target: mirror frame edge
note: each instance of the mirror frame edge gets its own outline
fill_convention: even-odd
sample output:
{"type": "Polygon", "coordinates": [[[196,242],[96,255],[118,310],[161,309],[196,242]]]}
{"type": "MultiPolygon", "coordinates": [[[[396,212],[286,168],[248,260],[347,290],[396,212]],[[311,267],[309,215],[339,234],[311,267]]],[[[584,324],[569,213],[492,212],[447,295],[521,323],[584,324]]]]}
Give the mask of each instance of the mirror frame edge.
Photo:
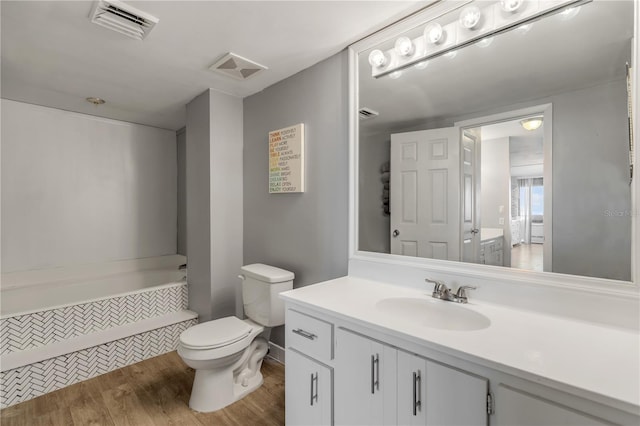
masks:
{"type": "Polygon", "coordinates": [[[349,275],[352,270],[352,262],[365,261],[389,266],[418,268],[424,271],[480,279],[493,279],[543,287],[549,287],[640,299],[640,262],[637,258],[640,250],[640,213],[638,203],[640,199],[638,136],[640,113],[638,104],[640,76],[640,42],[640,5],[634,0],[634,30],[632,60],[633,116],[633,134],[635,175],[631,184],[632,226],[631,261],[631,281],[623,281],[550,272],[539,272],[452,261],[410,257],[392,254],[361,251],[358,247],[359,207],[358,203],[359,195],[358,186],[359,120],[357,112],[359,106],[358,53],[392,37],[397,36],[408,29],[428,21],[456,6],[445,0],[436,0],[419,11],[387,27],[364,38],[348,47],[348,58],[349,156],[349,239],[348,243],[349,275]]]}

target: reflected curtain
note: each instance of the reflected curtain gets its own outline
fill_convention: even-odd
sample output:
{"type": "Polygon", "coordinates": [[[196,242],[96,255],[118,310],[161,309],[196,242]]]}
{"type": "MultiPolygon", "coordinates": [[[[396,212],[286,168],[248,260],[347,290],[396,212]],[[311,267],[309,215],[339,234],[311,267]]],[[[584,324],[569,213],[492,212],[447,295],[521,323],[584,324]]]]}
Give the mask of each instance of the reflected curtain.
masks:
{"type": "Polygon", "coordinates": [[[519,178],[515,181],[517,190],[512,195],[512,206],[517,204],[517,216],[523,223],[522,241],[526,244],[531,244],[531,224],[535,222],[539,224],[543,222],[542,206],[541,201],[535,198],[535,194],[540,194],[543,187],[543,177],[535,177],[533,178],[519,178]],[[513,197],[516,193],[518,197],[513,197]]]}

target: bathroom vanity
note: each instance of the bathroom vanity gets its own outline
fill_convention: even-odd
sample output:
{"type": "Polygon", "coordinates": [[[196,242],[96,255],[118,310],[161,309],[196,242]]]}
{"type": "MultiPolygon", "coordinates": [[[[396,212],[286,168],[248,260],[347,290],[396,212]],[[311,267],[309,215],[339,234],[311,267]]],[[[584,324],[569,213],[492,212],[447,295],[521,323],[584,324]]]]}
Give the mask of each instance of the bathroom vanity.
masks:
{"type": "Polygon", "coordinates": [[[286,302],[286,420],[289,425],[314,424],[499,425],[576,425],[639,424],[639,336],[635,332],[472,301],[465,305],[434,299],[429,285],[419,289],[387,284],[355,277],[344,277],[281,294],[286,302]]]}
{"type": "Polygon", "coordinates": [[[637,105],[638,70],[640,9],[637,2],[525,1],[473,1],[465,2],[439,1],[349,47],[350,154],[349,276],[282,293],[286,306],[286,424],[503,425],[640,425],[640,307],[638,249],[640,234],[636,203],[640,196],[638,177],[630,179],[628,158],[638,159],[638,152],[629,152],[628,110],[622,107],[633,101],[634,124],[640,122],[637,105]],[[510,178],[503,166],[511,162],[511,147],[526,150],[518,141],[523,117],[535,117],[544,122],[540,132],[544,185],[542,222],[531,241],[543,242],[544,272],[511,269],[505,256],[510,238],[519,244],[525,236],[507,229],[491,236],[480,230],[513,214],[505,209],[510,178]],[[379,216],[378,180],[365,179],[391,158],[390,169],[402,172],[391,191],[391,219],[379,216]],[[464,284],[477,287],[465,305],[436,299],[424,278],[444,281],[454,291],[464,284]],[[482,154],[499,153],[484,170],[503,183],[482,185],[482,154]],[[608,72],[584,85],[582,79],[595,63],[606,65],[608,72]],[[486,126],[511,122],[519,131],[491,135],[486,126]],[[360,109],[376,111],[376,118],[361,120],[360,109]],[[384,249],[389,241],[407,250],[384,249]],[[580,153],[580,168],[568,169],[580,153]],[[607,28],[592,39],[594,27],[607,28]],[[483,198],[492,207],[481,213],[483,198]],[[634,66],[629,74],[623,55],[634,66]],[[628,91],[628,79],[633,78],[633,94],[628,91]],[[594,174],[591,170],[611,170],[616,172],[594,174]],[[605,44],[603,34],[617,39],[605,44]],[[567,176],[581,184],[570,185],[567,176]],[[623,206],[614,212],[606,206],[623,206]]]}

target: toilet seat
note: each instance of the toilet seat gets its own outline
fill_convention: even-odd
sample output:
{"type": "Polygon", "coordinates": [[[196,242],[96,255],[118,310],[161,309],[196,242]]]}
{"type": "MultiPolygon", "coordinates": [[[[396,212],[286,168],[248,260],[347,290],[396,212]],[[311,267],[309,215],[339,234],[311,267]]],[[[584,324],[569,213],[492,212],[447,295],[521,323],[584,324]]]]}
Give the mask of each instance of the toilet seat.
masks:
{"type": "Polygon", "coordinates": [[[182,332],[180,336],[180,343],[184,348],[196,350],[208,350],[225,347],[231,345],[244,339],[251,334],[254,329],[246,322],[234,316],[230,316],[198,324],[182,332]]]}

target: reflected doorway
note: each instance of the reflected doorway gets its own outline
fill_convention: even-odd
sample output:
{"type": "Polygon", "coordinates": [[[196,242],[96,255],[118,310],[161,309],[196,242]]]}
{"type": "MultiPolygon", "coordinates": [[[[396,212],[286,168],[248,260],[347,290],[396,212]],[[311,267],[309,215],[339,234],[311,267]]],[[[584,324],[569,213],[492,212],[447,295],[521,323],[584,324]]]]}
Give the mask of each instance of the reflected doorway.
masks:
{"type": "Polygon", "coordinates": [[[481,236],[480,263],[537,271],[551,271],[551,172],[550,159],[551,141],[550,106],[522,115],[523,111],[500,114],[495,116],[475,119],[460,124],[463,129],[472,130],[482,137],[479,165],[479,217],[481,221],[481,236]],[[523,126],[523,120],[534,114],[541,122],[533,130],[523,126]]]}

